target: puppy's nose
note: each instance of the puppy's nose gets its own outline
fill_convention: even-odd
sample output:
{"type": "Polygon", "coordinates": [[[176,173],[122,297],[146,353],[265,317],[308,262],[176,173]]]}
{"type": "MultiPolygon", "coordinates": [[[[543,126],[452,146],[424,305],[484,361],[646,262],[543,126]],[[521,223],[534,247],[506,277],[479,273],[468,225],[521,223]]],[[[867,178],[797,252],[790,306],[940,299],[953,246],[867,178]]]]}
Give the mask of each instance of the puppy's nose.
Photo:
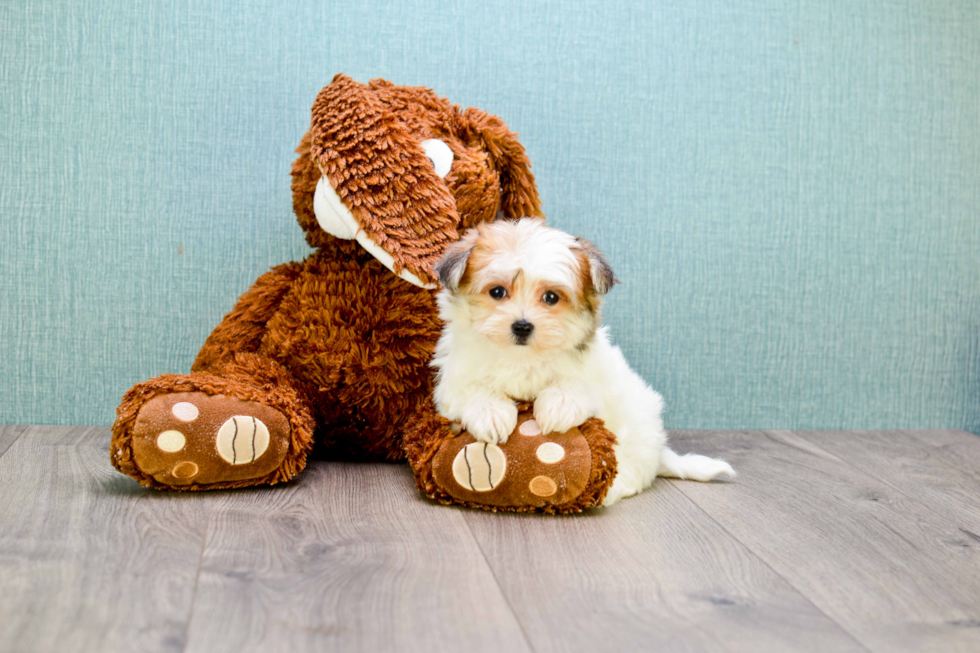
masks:
{"type": "Polygon", "coordinates": [[[512,325],[512,333],[519,338],[526,338],[531,334],[534,329],[534,325],[525,320],[514,321],[512,325]]]}

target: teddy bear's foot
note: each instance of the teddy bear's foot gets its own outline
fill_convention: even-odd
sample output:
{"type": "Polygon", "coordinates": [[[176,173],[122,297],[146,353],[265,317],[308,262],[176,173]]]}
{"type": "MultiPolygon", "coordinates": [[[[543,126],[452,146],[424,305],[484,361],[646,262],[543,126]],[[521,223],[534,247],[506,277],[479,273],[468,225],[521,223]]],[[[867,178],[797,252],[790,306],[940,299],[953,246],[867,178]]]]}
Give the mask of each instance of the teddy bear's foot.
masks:
{"type": "Polygon", "coordinates": [[[290,427],[287,418],[279,411],[254,401],[245,401],[222,395],[211,396],[201,392],[186,392],[158,396],[146,403],[140,410],[133,428],[132,441],[133,461],[144,474],[166,486],[203,485],[233,481],[245,481],[264,478],[280,466],[288,450],[290,427]]]}
{"type": "Polygon", "coordinates": [[[443,440],[431,460],[431,482],[440,492],[427,492],[436,499],[492,510],[552,512],[556,513],[577,512],[600,504],[615,475],[615,458],[612,452],[613,438],[598,420],[591,420],[562,434],[543,435],[528,406],[523,406],[518,419],[517,428],[504,444],[497,445],[478,442],[466,432],[443,440]]]}
{"type": "Polygon", "coordinates": [[[290,385],[288,378],[280,374],[279,385],[254,385],[235,379],[203,373],[181,376],[165,375],[137,385],[128,392],[119,408],[119,415],[114,425],[111,455],[114,466],[144,485],[160,489],[203,490],[275,483],[291,479],[303,469],[312,443],[313,422],[305,403],[290,385]]]}

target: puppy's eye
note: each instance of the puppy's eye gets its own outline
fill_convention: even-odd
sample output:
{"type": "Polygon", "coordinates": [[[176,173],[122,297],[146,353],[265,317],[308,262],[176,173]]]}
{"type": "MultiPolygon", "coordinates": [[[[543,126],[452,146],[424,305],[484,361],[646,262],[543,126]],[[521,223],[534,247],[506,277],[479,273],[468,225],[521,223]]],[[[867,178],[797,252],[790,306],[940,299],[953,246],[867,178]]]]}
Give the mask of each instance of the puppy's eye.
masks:
{"type": "Polygon", "coordinates": [[[548,305],[553,305],[557,304],[560,298],[555,292],[551,291],[546,291],[541,299],[548,305]]]}
{"type": "Polygon", "coordinates": [[[504,298],[508,294],[505,288],[501,286],[497,286],[489,289],[489,295],[494,299],[499,300],[504,298]]]}
{"type": "Polygon", "coordinates": [[[446,143],[438,139],[428,139],[421,142],[421,145],[427,158],[431,161],[438,176],[444,178],[450,171],[454,158],[453,152],[446,143]]]}

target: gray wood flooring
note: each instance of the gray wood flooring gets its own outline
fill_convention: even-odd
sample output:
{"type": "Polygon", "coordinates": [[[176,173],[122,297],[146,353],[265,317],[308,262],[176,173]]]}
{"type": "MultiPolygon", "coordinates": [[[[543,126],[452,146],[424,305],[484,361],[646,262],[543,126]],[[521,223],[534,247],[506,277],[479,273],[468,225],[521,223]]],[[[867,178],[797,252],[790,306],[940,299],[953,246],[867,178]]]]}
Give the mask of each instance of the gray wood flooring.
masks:
{"type": "Polygon", "coordinates": [[[650,491],[613,507],[574,517],[494,514],[433,505],[416,492],[407,466],[315,462],[297,481],[282,487],[198,494],[175,494],[144,490],[109,466],[107,427],[0,427],[0,652],[219,651],[496,651],[980,651],[980,437],[961,431],[813,432],[673,432],[673,448],[726,457],[740,473],[736,481],[712,484],[659,480],[650,491]]]}

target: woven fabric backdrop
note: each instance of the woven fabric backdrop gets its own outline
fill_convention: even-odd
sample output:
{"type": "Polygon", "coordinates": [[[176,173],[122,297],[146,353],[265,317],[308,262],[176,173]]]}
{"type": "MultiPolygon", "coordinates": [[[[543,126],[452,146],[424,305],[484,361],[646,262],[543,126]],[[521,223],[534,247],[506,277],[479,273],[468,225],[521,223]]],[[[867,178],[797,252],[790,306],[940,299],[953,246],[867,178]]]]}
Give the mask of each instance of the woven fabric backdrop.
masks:
{"type": "Polygon", "coordinates": [[[980,431],[980,4],[973,0],[692,0],[684,2],[384,2],[364,0],[343,7],[312,0],[265,4],[252,0],[165,3],[132,0],[30,1],[0,6],[0,423],[111,423],[120,395],[133,383],[164,372],[186,372],[205,337],[254,279],[271,266],[309,253],[291,213],[288,170],[317,92],[337,73],[431,87],[454,102],[498,113],[517,131],[530,154],[550,223],[594,240],[606,251],[623,283],[608,297],[607,320],[630,360],[667,399],[669,427],[778,428],[960,427],[980,431]]]}

